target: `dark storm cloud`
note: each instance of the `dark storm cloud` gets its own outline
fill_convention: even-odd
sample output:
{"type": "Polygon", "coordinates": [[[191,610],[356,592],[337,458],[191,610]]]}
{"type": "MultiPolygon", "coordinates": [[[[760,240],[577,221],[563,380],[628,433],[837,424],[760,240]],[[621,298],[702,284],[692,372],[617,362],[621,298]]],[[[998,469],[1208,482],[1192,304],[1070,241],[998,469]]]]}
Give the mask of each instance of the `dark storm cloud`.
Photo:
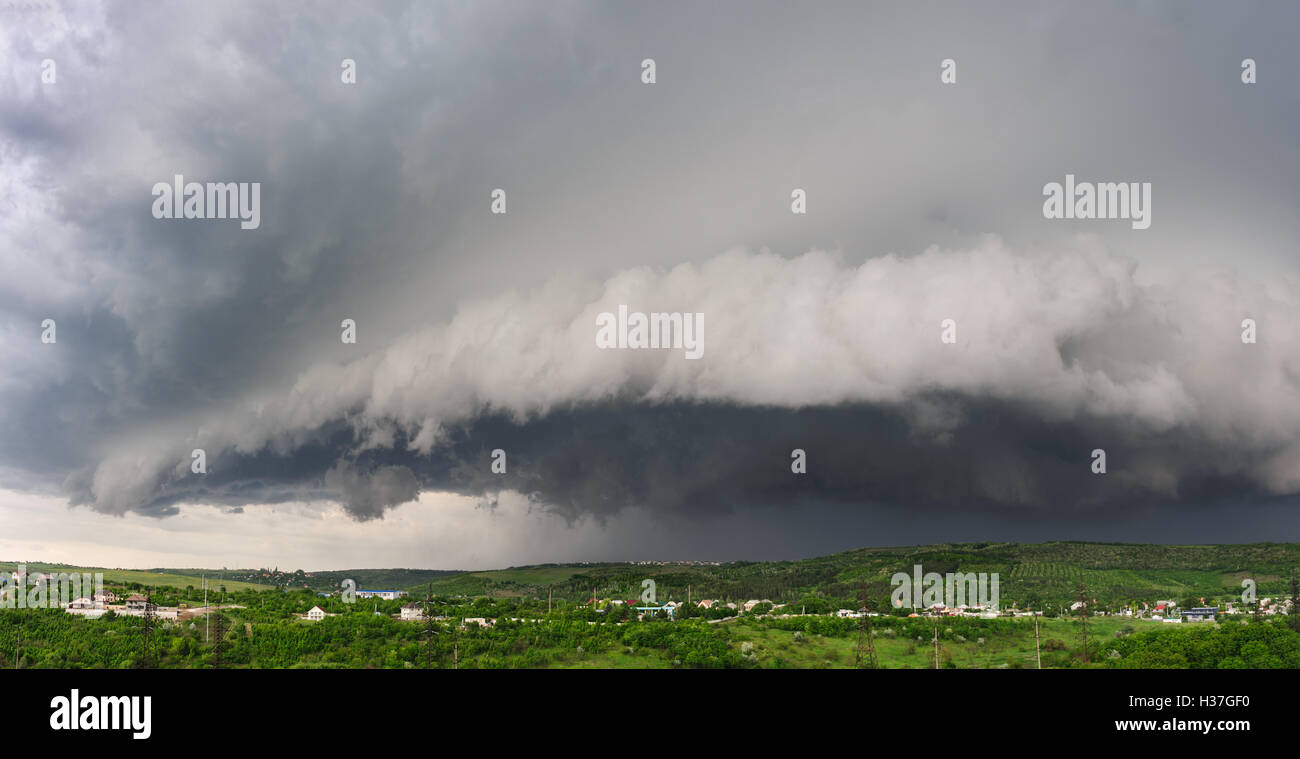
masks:
{"type": "Polygon", "coordinates": [[[685,511],[794,499],[1024,507],[1103,506],[1139,496],[1196,501],[1229,493],[1297,493],[1298,356],[1296,334],[1276,328],[1259,344],[1242,343],[1239,321],[1244,313],[1272,328],[1298,318],[1300,303],[1269,287],[1210,275],[1187,276],[1161,285],[1140,284],[1132,264],[1087,247],[1048,254],[1016,254],[989,240],[980,249],[873,259],[855,268],[826,253],[791,259],[739,251],[666,272],[630,269],[598,286],[564,284],[467,304],[447,323],[430,325],[345,364],[318,364],[277,397],[237,403],[176,436],[124,443],[74,483],[78,500],[106,512],[151,511],[179,500],[257,501],[259,481],[279,500],[276,486],[332,471],[318,487],[341,496],[359,518],[416,497],[417,486],[479,494],[507,488],[523,492],[570,518],[636,506],[685,511]],[[594,342],[596,314],[627,301],[708,314],[703,357],[692,362],[679,350],[600,350],[594,342]],[[815,444],[825,468],[793,485],[773,452],[815,444]],[[473,445],[523,457],[507,477],[495,478],[473,445]],[[1105,488],[1092,484],[1089,455],[1095,447],[1115,458],[1105,488]],[[701,413],[712,422],[699,429],[672,404],[740,409],[735,415],[701,413]],[[214,471],[196,478],[187,466],[191,446],[212,455],[214,471]],[[955,345],[939,340],[944,317],[959,325],[955,345]],[[496,419],[514,420],[490,445],[483,435],[496,419]],[[591,409],[591,416],[565,417],[566,409],[591,409]]]}
{"type": "Polygon", "coordinates": [[[950,4],[470,4],[72,4],[6,24],[0,38],[0,360],[0,485],[27,490],[61,489],[71,501],[108,513],[172,514],[185,501],[238,505],[338,498],[364,520],[431,488],[485,496],[513,488],[569,519],[636,505],[680,515],[785,505],[794,508],[880,503],[949,510],[1112,513],[1139,498],[1200,508],[1227,498],[1286,498],[1300,490],[1296,257],[1295,175],[1294,8],[1267,22],[1248,5],[1066,6],[1024,2],[977,9],[950,4]],[[1067,174],[1154,183],[1153,229],[1044,223],[1039,188],[1067,174]],[[593,315],[622,304],[707,313],[705,359],[595,351],[593,315]],[[261,181],[263,226],[153,220],[149,187],[178,173],[193,181],[261,181]],[[1246,315],[1260,320],[1262,341],[1243,355],[1238,324],[1246,315]],[[962,344],[942,354],[937,321],[958,319],[962,344]],[[1260,85],[1240,85],[1237,64],[1248,55],[1261,61],[1260,85]],[[809,189],[810,215],[792,218],[787,203],[792,186],[809,189]],[[486,202],[493,187],[508,189],[510,213],[493,218],[486,202]],[[486,455],[499,446],[509,452],[509,474],[492,476],[486,455]],[[210,473],[198,479],[188,469],[191,448],[207,449],[210,473]],[[958,86],[938,86],[938,61],[958,60],[958,86]],[[1111,474],[1089,474],[1091,448],[1107,448],[1111,474]],[[809,474],[789,475],[789,450],[808,450],[809,474]],[[59,321],[57,347],[37,342],[42,318],[59,321]],[[338,341],[342,318],[358,320],[358,345],[338,341]],[[639,83],[643,57],[657,58],[659,83],[639,83]],[[58,61],[58,84],[40,85],[40,60],[58,61]],[[341,59],[357,60],[358,84],[339,82],[341,59]],[[735,245],[778,252],[719,254],[735,245]]]}
{"type": "Polygon", "coordinates": [[[453,430],[430,456],[412,452],[400,436],[392,447],[356,452],[352,435],[337,430],[287,455],[228,456],[214,463],[209,476],[181,478],[164,486],[165,494],[144,510],[165,509],[178,502],[242,503],[313,499],[337,494],[357,519],[378,518],[388,508],[414,499],[422,488],[492,499],[505,489],[522,493],[547,510],[572,521],[586,517],[609,518],[630,507],[685,519],[723,516],[748,509],[865,508],[904,503],[911,514],[945,518],[967,512],[1058,523],[1073,513],[1097,522],[1120,518],[1140,504],[1145,510],[1189,503],[1203,507],[1273,501],[1284,502],[1241,473],[1246,460],[1224,461],[1223,446],[1182,432],[1151,435],[1122,423],[1089,421],[1046,422],[1016,402],[963,401],[957,398],[925,398],[962,419],[940,434],[918,430],[914,409],[849,405],[794,410],[701,403],[634,404],[618,403],[556,410],[531,422],[489,413],[453,430]],[[1090,471],[1092,444],[1106,441],[1110,474],[1098,477],[1090,471]],[[1144,469],[1175,473],[1180,486],[1173,492],[1142,476],[1144,469]],[[808,474],[794,475],[790,466],[795,447],[807,452],[808,474]],[[492,451],[505,444],[507,472],[491,473],[492,451]]]}

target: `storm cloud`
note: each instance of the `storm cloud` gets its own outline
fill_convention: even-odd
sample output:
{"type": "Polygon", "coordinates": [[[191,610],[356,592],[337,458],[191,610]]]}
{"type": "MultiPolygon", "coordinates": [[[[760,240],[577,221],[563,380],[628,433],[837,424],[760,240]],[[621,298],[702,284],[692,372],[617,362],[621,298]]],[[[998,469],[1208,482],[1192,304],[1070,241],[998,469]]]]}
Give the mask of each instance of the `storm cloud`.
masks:
{"type": "Polygon", "coordinates": [[[1207,521],[1245,504],[1290,504],[1300,491],[1300,220],[1297,216],[1293,34],[1300,11],[1167,3],[1081,7],[1015,1],[977,10],[956,4],[533,4],[488,2],[351,4],[30,4],[0,13],[0,488],[49,495],[106,514],[171,517],[186,504],[250,505],[337,501],[358,521],[372,521],[432,490],[494,500],[509,490],[560,520],[612,520],[629,508],[690,520],[749,513],[812,514],[880,507],[916,514],[1032,516],[1063,523],[1122,518],[1140,504],[1158,504],[1207,521]],[[1152,226],[1043,219],[1041,187],[1070,173],[1091,181],[1151,182],[1152,226]],[[261,182],[261,224],[152,218],[150,187],[179,173],[198,182],[261,182]],[[704,357],[687,361],[680,350],[599,350],[596,316],[618,310],[704,313],[704,357]],[[1260,62],[1258,85],[1239,81],[1243,57],[1260,62]],[[939,84],[940,60],[957,60],[957,85],[939,84]],[[792,189],[807,190],[808,214],[790,213],[792,189]],[[490,213],[493,189],[508,192],[508,214],[490,213]],[[808,474],[791,473],[791,450],[807,452],[808,474]],[[1091,473],[1091,451],[1106,450],[1108,474],[1091,473]],[[656,59],[657,83],[641,83],[642,59],[656,59]],[[40,342],[42,320],[57,321],[57,343],[40,342]],[[342,320],[356,320],[357,343],[340,341],[342,320]],[[340,81],[342,60],[356,61],[356,84],[340,81]],[[1243,319],[1256,321],[1258,342],[1242,343],[1243,319]],[[206,451],[207,473],[190,470],[194,448],[206,451]],[[956,322],[956,344],[940,342],[943,320],[956,322]],[[506,452],[506,472],[491,471],[493,450],[506,452]],[[57,82],[42,82],[45,60],[57,63],[57,82]]]}
{"type": "Polygon", "coordinates": [[[362,519],[417,496],[417,485],[477,494],[513,488],[571,517],[629,506],[712,509],[798,499],[864,500],[935,505],[1123,504],[1135,498],[1181,498],[1210,492],[1294,494],[1300,407],[1300,344],[1284,327],[1255,345],[1242,343],[1240,321],[1245,314],[1266,326],[1292,324],[1300,315],[1294,292],[1208,275],[1160,285],[1137,284],[1134,265],[1090,248],[1019,256],[990,240],[974,251],[930,251],[908,258],[881,256],[851,268],[829,253],[810,253],[794,259],[737,251],[663,272],[630,269],[595,287],[555,286],[473,302],[446,323],[432,325],[353,361],[316,365],[279,398],[233,405],[180,440],[165,440],[106,458],[82,485],[78,500],[107,512],[133,510],[167,490],[170,500],[202,501],[219,482],[242,485],[217,491],[225,502],[259,498],[248,473],[287,482],[329,467],[322,483],[362,519]],[[600,350],[595,342],[597,315],[623,302],[708,314],[704,357],[692,362],[679,350],[600,350]],[[222,475],[192,476],[186,454],[193,446],[211,452],[222,475]],[[1094,448],[1107,449],[1114,472],[1102,487],[1089,468],[1094,448]],[[799,447],[812,455],[812,477],[791,476],[789,452],[799,447]],[[487,454],[499,448],[507,454],[507,472],[492,472],[487,454]],[[956,323],[957,343],[940,341],[943,319],[956,323]]]}

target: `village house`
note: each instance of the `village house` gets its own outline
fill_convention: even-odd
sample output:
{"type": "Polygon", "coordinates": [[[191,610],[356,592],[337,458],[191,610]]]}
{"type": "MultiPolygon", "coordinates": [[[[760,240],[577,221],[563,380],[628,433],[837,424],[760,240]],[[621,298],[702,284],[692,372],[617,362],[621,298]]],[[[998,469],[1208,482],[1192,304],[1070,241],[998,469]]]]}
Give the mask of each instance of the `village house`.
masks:
{"type": "Polygon", "coordinates": [[[406,604],[401,607],[400,618],[404,620],[416,620],[422,618],[423,609],[420,603],[412,602],[406,604]]]}
{"type": "Polygon", "coordinates": [[[325,618],[326,614],[319,606],[313,606],[304,616],[305,619],[309,621],[320,621],[325,618]]]}
{"type": "Polygon", "coordinates": [[[96,606],[95,602],[89,598],[81,598],[68,603],[65,608],[66,613],[75,615],[90,619],[97,619],[103,615],[106,611],[102,605],[96,606]]]}
{"type": "Polygon", "coordinates": [[[394,600],[407,595],[407,591],[395,590],[359,589],[356,592],[356,596],[360,598],[378,598],[384,600],[394,600]]]}

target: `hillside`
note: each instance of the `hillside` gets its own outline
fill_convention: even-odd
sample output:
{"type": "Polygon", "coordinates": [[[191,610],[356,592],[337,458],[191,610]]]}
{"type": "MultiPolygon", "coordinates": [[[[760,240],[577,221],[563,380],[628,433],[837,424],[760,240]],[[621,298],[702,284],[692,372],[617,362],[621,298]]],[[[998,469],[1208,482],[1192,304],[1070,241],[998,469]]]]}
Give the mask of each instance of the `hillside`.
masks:
{"type": "Polygon", "coordinates": [[[415,586],[425,587],[427,582],[462,573],[450,570],[406,569],[402,568],[337,570],[306,572],[302,570],[282,571],[275,569],[230,569],[160,568],[147,571],[154,573],[193,578],[206,574],[210,578],[218,576],[238,582],[258,584],[267,587],[310,588],[321,591],[338,590],[343,579],[354,579],[358,588],[403,589],[415,586]]]}
{"type": "Polygon", "coordinates": [[[219,570],[198,570],[192,575],[160,570],[114,569],[99,567],[87,567],[53,563],[0,561],[0,571],[7,575],[23,565],[29,574],[44,573],[103,573],[105,583],[111,585],[151,587],[168,587],[183,589],[189,586],[202,587],[202,575],[205,571],[209,579],[209,587],[215,587],[220,584],[230,591],[243,590],[267,590],[272,588],[266,584],[219,578],[219,570]]]}
{"type": "MultiPolygon", "coordinates": [[[[1193,545],[1189,546],[1068,542],[1040,544],[980,543],[858,549],[822,557],[783,562],[736,562],[717,565],[681,565],[587,564],[545,565],[455,574],[432,581],[435,594],[514,596],[545,594],[549,586],[556,597],[576,600],[592,596],[639,597],[642,579],[655,579],[659,600],[693,597],[754,598],[788,601],[811,594],[835,598],[855,598],[865,588],[870,598],[882,598],[891,592],[890,577],[920,564],[925,572],[998,572],[1003,604],[1038,605],[1075,598],[1083,581],[1090,597],[1104,603],[1196,597],[1239,597],[1242,579],[1254,575],[1261,595],[1289,593],[1287,579],[1300,564],[1300,544],[1193,545]]],[[[422,592],[424,585],[408,589],[422,592]]]]}
{"type": "MultiPolygon", "coordinates": [[[[1101,604],[1118,604],[1168,599],[1239,597],[1242,579],[1254,576],[1261,596],[1289,594],[1289,576],[1300,564],[1300,544],[1166,545],[1073,542],[1052,542],[1039,544],[985,543],[866,548],[796,561],[656,564],[606,563],[549,564],[465,572],[418,569],[364,569],[305,572],[301,570],[163,568],[147,570],[104,569],[39,563],[27,563],[28,572],[104,571],[107,583],[199,588],[202,574],[232,590],[308,587],[323,592],[338,590],[343,579],[355,579],[359,588],[396,588],[423,595],[430,587],[436,596],[537,597],[551,592],[555,599],[582,602],[592,596],[638,598],[644,578],[656,580],[658,600],[715,598],[732,599],[767,598],[780,603],[813,595],[834,599],[854,599],[865,591],[873,600],[889,596],[891,576],[920,564],[925,572],[998,572],[1002,605],[1056,605],[1076,598],[1081,581],[1101,604]]],[[[17,563],[5,562],[0,567],[11,571],[17,563]]]]}

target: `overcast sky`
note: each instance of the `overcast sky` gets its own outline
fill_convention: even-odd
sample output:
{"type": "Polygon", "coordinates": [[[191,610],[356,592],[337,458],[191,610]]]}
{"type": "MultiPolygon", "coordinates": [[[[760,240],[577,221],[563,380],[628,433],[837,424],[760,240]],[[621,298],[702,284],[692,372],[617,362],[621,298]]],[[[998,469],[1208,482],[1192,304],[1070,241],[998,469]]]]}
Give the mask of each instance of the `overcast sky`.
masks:
{"type": "Polygon", "coordinates": [[[473,568],[578,560],[793,558],[861,546],[942,541],[1084,539],[1166,542],[1300,540],[1300,282],[1298,8],[1287,4],[1141,3],[346,3],[15,4],[0,11],[0,559],[136,566],[424,567],[473,568]],[[189,182],[260,182],[260,227],[243,231],[237,221],[154,219],[152,187],[180,173],[189,182]],[[1073,173],[1079,181],[1151,183],[1150,229],[1120,221],[1044,219],[1043,187],[1073,173]],[[597,349],[597,314],[629,310],[705,314],[704,351],[597,349]],[[956,320],[957,343],[940,342],[941,320],[956,320]],[[790,471],[794,448],[807,451],[807,474],[790,471]],[[791,213],[793,189],[806,190],[807,214],[791,213]],[[507,213],[490,212],[493,189],[506,190],[507,213]],[[956,84],[940,83],[942,60],[955,60],[956,84]],[[1242,59],[1256,60],[1257,83],[1242,83],[1242,59]],[[356,344],[340,340],[342,319],[356,320],[356,344]],[[207,452],[207,473],[190,471],[194,448],[207,452]],[[1107,451],[1107,474],[1091,472],[1095,448],[1107,451]],[[1257,343],[1242,343],[1244,318],[1256,320],[1257,343]],[[57,342],[41,342],[44,319],[56,321],[57,342]],[[496,448],[507,453],[507,473],[490,470],[496,448]],[[343,59],[355,60],[356,83],[342,82],[343,59]],[[645,58],[655,60],[655,83],[642,82],[645,58]]]}

